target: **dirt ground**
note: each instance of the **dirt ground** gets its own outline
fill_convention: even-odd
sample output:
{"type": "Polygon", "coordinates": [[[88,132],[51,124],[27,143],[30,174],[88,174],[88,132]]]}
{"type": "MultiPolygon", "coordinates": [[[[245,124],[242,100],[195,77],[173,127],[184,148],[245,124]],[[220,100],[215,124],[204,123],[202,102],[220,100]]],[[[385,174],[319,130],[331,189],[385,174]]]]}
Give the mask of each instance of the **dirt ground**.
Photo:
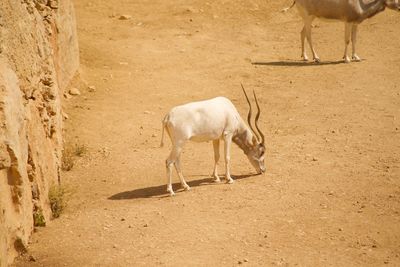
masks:
{"type": "MultiPolygon", "coordinates": [[[[82,95],[66,100],[65,111],[69,116],[66,125],[66,144],[79,144],[88,147],[82,158],[78,158],[73,169],[62,174],[63,183],[74,191],[64,214],[34,234],[28,252],[36,261],[20,259],[15,266],[234,266],[239,264],[253,266],[400,266],[400,260],[400,13],[388,10],[365,22],[360,27],[357,52],[364,60],[358,63],[342,64],[344,27],[342,23],[315,22],[313,30],[314,43],[323,63],[317,65],[300,63],[300,32],[302,24],[295,8],[285,14],[278,12],[291,1],[181,1],[76,0],[81,57],[81,81],[79,85],[82,95]],[[166,195],[165,160],[169,153],[170,143],[159,149],[162,117],[175,105],[222,95],[231,99],[244,118],[247,113],[247,104],[241,92],[240,83],[258,94],[262,109],[260,124],[266,135],[267,149],[267,173],[257,176],[243,153],[235,146],[232,153],[232,170],[235,184],[212,184],[213,153],[211,143],[187,143],[183,155],[183,171],[192,189],[188,192],[182,191],[174,172],[176,197],[166,195]],[[128,20],[119,20],[121,14],[131,15],[128,20]],[[94,93],[86,87],[95,85],[94,93]]],[[[223,174],[223,161],[219,170],[223,174]]]]}

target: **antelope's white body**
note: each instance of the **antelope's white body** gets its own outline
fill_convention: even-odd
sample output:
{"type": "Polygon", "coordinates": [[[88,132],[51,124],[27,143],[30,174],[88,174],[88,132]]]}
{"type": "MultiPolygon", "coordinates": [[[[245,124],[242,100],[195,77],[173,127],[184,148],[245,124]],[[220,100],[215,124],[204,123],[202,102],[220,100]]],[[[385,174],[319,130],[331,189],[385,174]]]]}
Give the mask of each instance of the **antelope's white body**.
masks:
{"type": "Polygon", "coordinates": [[[231,101],[224,97],[217,97],[212,99],[190,103],[174,107],[167,114],[162,122],[163,126],[162,135],[161,146],[163,146],[164,132],[165,128],[171,140],[172,146],[171,153],[166,161],[167,175],[167,190],[171,195],[175,195],[172,186],[172,165],[175,165],[176,170],[180,179],[181,183],[185,190],[189,190],[190,188],[183,177],[180,165],[180,157],[183,146],[189,140],[197,142],[202,142],[213,141],[215,163],[214,168],[213,176],[218,183],[220,179],[217,172],[217,166],[219,159],[219,145],[221,138],[224,142],[224,149],[226,173],[226,179],[228,183],[233,183],[230,173],[230,149],[232,141],[236,143],[245,153],[256,170],[261,173],[265,171],[264,162],[264,143],[260,142],[243,120],[235,107],[231,101]]]}
{"type": "Polygon", "coordinates": [[[316,17],[326,19],[330,19],[342,21],[345,23],[345,40],[344,61],[347,63],[352,60],[356,61],[360,61],[359,57],[356,53],[357,29],[358,25],[365,20],[383,11],[386,7],[395,10],[400,10],[400,0],[316,0],[295,0],[291,7],[285,9],[282,11],[287,11],[296,4],[298,11],[304,22],[304,26],[301,32],[302,57],[306,62],[308,58],[305,51],[305,39],[306,37],[313,55],[314,61],[319,62],[320,60],[313,47],[311,35],[312,22],[316,17]],[[348,54],[348,45],[350,42],[350,37],[351,35],[352,49],[352,55],[351,60],[348,54]]]}

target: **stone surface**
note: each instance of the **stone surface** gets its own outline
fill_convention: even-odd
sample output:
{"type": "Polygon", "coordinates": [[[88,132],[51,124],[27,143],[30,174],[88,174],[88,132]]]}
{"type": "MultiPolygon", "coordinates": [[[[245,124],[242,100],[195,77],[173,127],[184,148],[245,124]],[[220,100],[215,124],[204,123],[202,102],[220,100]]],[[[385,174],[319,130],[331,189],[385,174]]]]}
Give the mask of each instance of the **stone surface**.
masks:
{"type": "Polygon", "coordinates": [[[7,1],[0,1],[0,162],[0,266],[6,266],[12,262],[15,257],[25,249],[33,229],[33,212],[41,210],[46,221],[50,221],[51,213],[48,198],[49,185],[58,183],[62,144],[62,115],[61,98],[65,89],[79,67],[79,56],[73,7],[71,1],[32,1],[24,0],[19,2],[7,1]]]}
{"type": "Polygon", "coordinates": [[[80,89],[75,88],[71,88],[69,91],[69,94],[72,95],[80,95],[81,94],[79,90],[80,89]]]}
{"type": "Polygon", "coordinates": [[[120,15],[119,20],[129,20],[133,17],[130,15],[123,14],[124,15],[120,15]]]}
{"type": "Polygon", "coordinates": [[[95,92],[96,91],[96,87],[94,86],[88,86],[88,91],[91,92],[95,92]]]}

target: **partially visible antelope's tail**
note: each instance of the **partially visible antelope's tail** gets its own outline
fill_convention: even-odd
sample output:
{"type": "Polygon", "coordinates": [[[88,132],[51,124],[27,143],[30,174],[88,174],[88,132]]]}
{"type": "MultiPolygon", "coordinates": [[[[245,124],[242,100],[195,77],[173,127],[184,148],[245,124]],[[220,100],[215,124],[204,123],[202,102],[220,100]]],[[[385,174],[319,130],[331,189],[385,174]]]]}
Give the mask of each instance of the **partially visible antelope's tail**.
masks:
{"type": "Polygon", "coordinates": [[[169,117],[168,113],[164,118],[162,122],[162,133],[160,147],[163,147],[164,145],[164,131],[166,127],[167,122],[168,122],[169,117]]]}
{"type": "Polygon", "coordinates": [[[280,11],[284,13],[288,11],[295,5],[296,1],[297,0],[294,0],[291,6],[283,9],[280,11]]]}

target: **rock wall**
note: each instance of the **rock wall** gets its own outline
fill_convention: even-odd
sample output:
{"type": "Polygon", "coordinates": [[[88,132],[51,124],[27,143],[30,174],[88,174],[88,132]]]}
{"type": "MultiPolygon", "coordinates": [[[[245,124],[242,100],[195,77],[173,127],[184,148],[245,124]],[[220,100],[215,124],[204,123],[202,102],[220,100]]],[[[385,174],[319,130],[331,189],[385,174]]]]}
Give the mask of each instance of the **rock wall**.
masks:
{"type": "Polygon", "coordinates": [[[79,55],[73,6],[71,0],[0,0],[0,7],[0,266],[7,266],[26,246],[34,225],[33,215],[43,216],[47,223],[52,216],[48,200],[48,190],[50,185],[59,181],[62,145],[62,119],[61,102],[64,90],[76,72],[79,66],[79,55]]]}

